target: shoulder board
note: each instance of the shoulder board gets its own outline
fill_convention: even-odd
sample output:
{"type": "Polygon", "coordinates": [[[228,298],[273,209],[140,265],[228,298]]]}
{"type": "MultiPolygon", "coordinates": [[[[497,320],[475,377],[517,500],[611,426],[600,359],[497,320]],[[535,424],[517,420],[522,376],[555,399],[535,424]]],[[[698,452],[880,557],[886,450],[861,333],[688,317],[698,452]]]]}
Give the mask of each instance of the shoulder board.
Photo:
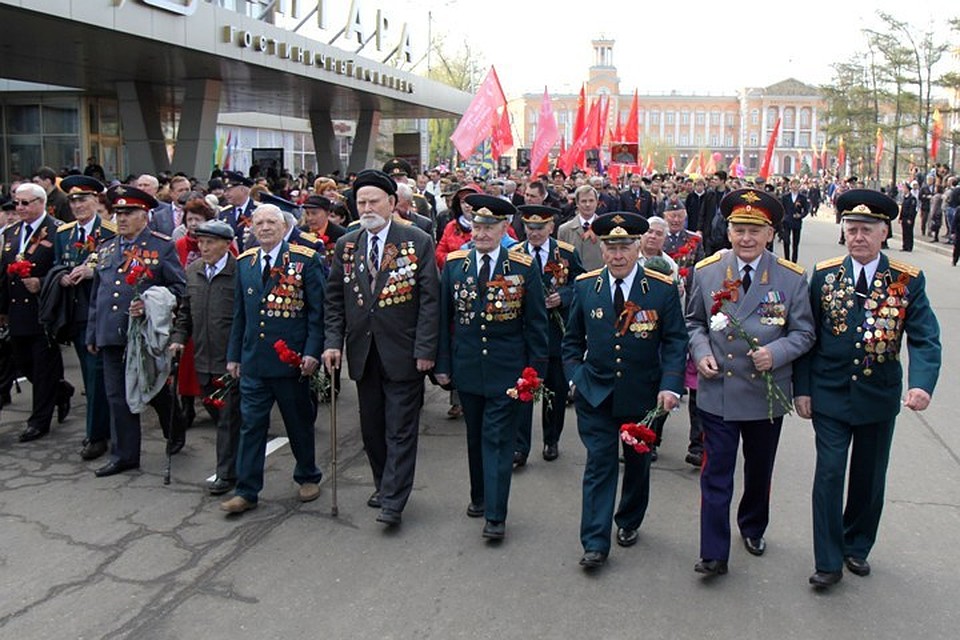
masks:
{"type": "Polygon", "coordinates": [[[60,233],[71,229],[77,225],[77,221],[76,220],[66,223],[64,223],[58,227],[57,232],[60,233]]]}
{"type": "Polygon", "coordinates": [[[294,244],[290,244],[288,249],[292,252],[307,256],[309,259],[315,256],[316,252],[314,249],[301,245],[294,244]]]}
{"type": "Polygon", "coordinates": [[[238,260],[246,257],[255,255],[258,251],[259,247],[253,247],[244,251],[237,256],[238,260]]]}
{"type": "Polygon", "coordinates": [[[113,233],[117,232],[118,228],[116,223],[112,221],[104,219],[101,219],[101,227],[113,233]]]}
{"type": "Polygon", "coordinates": [[[509,259],[522,264],[525,266],[530,266],[533,262],[533,258],[524,252],[516,251],[508,251],[509,259]]]}
{"type": "Polygon", "coordinates": [[[706,266],[714,263],[719,262],[722,257],[721,253],[717,252],[710,256],[701,260],[695,265],[695,269],[699,270],[706,266]]]}
{"type": "Polygon", "coordinates": [[[576,281],[582,280],[595,277],[600,275],[603,269],[601,268],[577,276],[576,281]]]}
{"type": "Polygon", "coordinates": [[[236,208],[232,205],[225,205],[220,207],[220,209],[219,209],[221,213],[226,213],[236,208]]]}
{"type": "Polygon", "coordinates": [[[347,228],[352,230],[360,227],[360,223],[359,220],[355,220],[351,222],[350,223],[347,228]]]}
{"type": "Polygon", "coordinates": [[[151,230],[151,236],[156,237],[166,241],[171,241],[172,239],[170,236],[154,231],[151,230]]]}
{"type": "Polygon", "coordinates": [[[672,276],[664,274],[654,270],[643,268],[644,277],[649,277],[660,281],[665,283],[669,285],[673,285],[674,283],[672,276]]]}
{"type": "Polygon", "coordinates": [[[392,220],[402,226],[409,226],[413,224],[412,222],[396,214],[392,220]]]}
{"type": "Polygon", "coordinates": [[[815,267],[815,271],[820,271],[826,269],[836,267],[842,264],[846,257],[847,256],[839,256],[834,258],[833,258],[817,263],[815,267]]]}
{"type": "Polygon", "coordinates": [[[803,267],[791,261],[789,261],[781,257],[777,257],[777,263],[794,272],[801,275],[804,273],[803,267]]]}
{"type": "Polygon", "coordinates": [[[300,231],[300,237],[308,241],[314,243],[318,243],[319,239],[314,233],[306,231],[300,231]]]}
{"type": "Polygon", "coordinates": [[[912,265],[893,259],[889,259],[889,265],[890,267],[899,271],[906,273],[912,277],[918,277],[921,271],[920,269],[912,265]]]}
{"type": "Polygon", "coordinates": [[[520,242],[517,243],[508,248],[508,251],[513,252],[525,252],[524,243],[520,242]]]}
{"type": "Polygon", "coordinates": [[[571,253],[575,251],[575,247],[571,244],[563,241],[558,240],[557,243],[558,247],[571,253]]]}
{"type": "Polygon", "coordinates": [[[462,249],[451,252],[447,255],[447,261],[454,260],[462,259],[466,258],[469,254],[469,250],[462,249]]]}
{"type": "Polygon", "coordinates": [[[426,201],[426,200],[425,196],[419,193],[414,193],[413,195],[413,199],[417,201],[417,199],[426,201]]]}

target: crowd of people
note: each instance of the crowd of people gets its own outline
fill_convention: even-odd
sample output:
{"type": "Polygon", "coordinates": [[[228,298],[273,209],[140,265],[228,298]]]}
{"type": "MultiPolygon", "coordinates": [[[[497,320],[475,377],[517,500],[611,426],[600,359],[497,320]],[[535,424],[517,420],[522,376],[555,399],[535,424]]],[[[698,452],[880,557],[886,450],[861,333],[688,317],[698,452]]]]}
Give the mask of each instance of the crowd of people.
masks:
{"type": "Polygon", "coordinates": [[[622,185],[587,173],[480,178],[465,171],[416,173],[407,161],[393,158],[382,167],[345,176],[264,177],[217,169],[204,186],[186,175],[139,175],[106,185],[102,169],[61,175],[46,167],[11,186],[5,212],[0,280],[0,324],[8,336],[0,367],[0,406],[20,375],[31,381],[33,402],[20,442],[42,439],[69,414],[75,387],[65,379],[60,345],[73,345],[79,360],[86,406],[85,436],[78,453],[86,461],[108,456],[94,474],[106,477],[140,468],[140,416],[149,404],[157,414],[171,456],[179,452],[200,408],[216,423],[216,475],[206,488],[212,496],[234,493],[219,506],[234,516],[258,507],[271,409],[278,406],[295,460],[297,499],[309,503],[321,494],[314,431],[319,405],[335,396],[344,360],[357,389],[361,434],[375,489],[366,501],[386,527],[399,526],[414,483],[425,379],[450,392],[449,418],[465,420],[470,495],[466,515],[483,520],[482,537],[504,539],[512,473],[532,455],[534,406],[539,401],[543,460],[556,461],[570,403],[587,457],[582,481],[581,565],[590,572],[606,564],[613,539],[622,548],[636,544],[650,496],[650,474],[669,414],[688,396],[689,436],[686,462],[701,469],[701,552],[694,571],[709,577],[728,573],[734,474],[742,446],[744,483],[735,521],[747,552],[764,555],[775,458],[783,416],[792,410],[814,422],[817,463],[813,493],[815,588],[831,587],[847,570],[863,577],[877,535],[893,427],[901,405],[919,412],[929,405],[940,367],[939,329],[919,269],[883,254],[893,222],[900,217],[905,251],[917,215],[921,233],[952,243],[960,188],[945,167],[909,185],[897,199],[849,179],[788,178],[746,181],[719,171],[710,176],[629,176],[622,185]],[[819,263],[810,275],[797,263],[803,222],[825,203],[834,210],[847,255],[819,263]],[[905,395],[900,357],[905,336],[910,361],[905,395]],[[771,251],[780,238],[784,258],[771,251]]]}

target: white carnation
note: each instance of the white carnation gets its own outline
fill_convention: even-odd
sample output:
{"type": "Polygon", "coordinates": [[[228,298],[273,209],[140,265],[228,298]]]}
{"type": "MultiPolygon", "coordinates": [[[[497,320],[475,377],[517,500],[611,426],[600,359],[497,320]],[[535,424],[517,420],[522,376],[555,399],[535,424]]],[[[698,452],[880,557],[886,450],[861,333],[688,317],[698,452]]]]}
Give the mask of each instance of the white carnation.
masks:
{"type": "Polygon", "coordinates": [[[714,331],[723,331],[727,329],[729,325],[729,317],[724,313],[720,312],[711,317],[710,324],[710,329],[714,331]]]}

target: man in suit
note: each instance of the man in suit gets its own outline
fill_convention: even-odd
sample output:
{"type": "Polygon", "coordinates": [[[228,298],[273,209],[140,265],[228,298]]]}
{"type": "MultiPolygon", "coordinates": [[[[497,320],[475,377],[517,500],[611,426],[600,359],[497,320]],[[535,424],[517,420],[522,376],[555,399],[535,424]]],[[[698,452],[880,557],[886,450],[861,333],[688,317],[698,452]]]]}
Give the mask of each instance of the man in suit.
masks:
{"type": "MultiPolygon", "coordinates": [[[[563,370],[561,356],[561,344],[573,293],[573,281],[583,270],[574,246],[551,238],[555,218],[559,213],[558,209],[537,205],[520,205],[519,210],[526,232],[526,241],[516,245],[511,250],[522,252],[533,258],[533,263],[541,272],[547,312],[549,319],[549,357],[544,378],[544,386],[553,393],[553,402],[541,404],[541,422],[543,433],[543,444],[542,455],[544,460],[553,462],[558,456],[558,441],[563,429],[568,385],[563,370]]],[[[519,467],[525,465],[531,448],[533,413],[532,403],[526,403],[522,408],[513,465],[519,467]]]]}
{"type": "Polygon", "coordinates": [[[782,239],[784,246],[785,259],[797,263],[801,231],[804,217],[810,212],[810,205],[806,196],[800,193],[800,180],[792,177],[789,184],[789,191],[781,196],[781,203],[784,212],[782,226],[782,239]]]}
{"type": "Polygon", "coordinates": [[[239,254],[233,320],[227,355],[227,372],[239,380],[242,419],[236,464],[237,480],[235,496],[221,504],[221,509],[231,514],[237,514],[256,508],[263,483],[264,460],[271,409],[275,403],[279,406],[295,460],[294,480],[299,484],[298,497],[303,503],[319,498],[322,474],[315,461],[314,407],[311,401],[311,378],[317,370],[323,343],[323,305],[325,284],[318,256],[314,250],[282,241],[286,228],[283,212],[275,205],[265,204],[254,210],[252,228],[259,245],[239,254]],[[280,339],[301,356],[301,366],[295,367],[280,360],[274,344],[280,339]]]}
{"type": "Polygon", "coordinates": [[[98,246],[116,234],[116,224],[97,215],[98,197],[104,190],[104,185],[95,179],[87,176],[69,176],[62,181],[61,186],[67,194],[75,221],[61,225],[56,234],[55,247],[55,263],[70,269],[60,279],[60,286],[73,291],[70,298],[74,305],[73,342],[80,366],[85,389],[86,409],[86,430],[80,454],[83,460],[93,460],[107,452],[110,435],[110,416],[104,381],[102,355],[87,351],[86,333],[98,246]]]}
{"type": "Polygon", "coordinates": [[[13,351],[13,360],[18,370],[27,377],[33,387],[32,409],[25,428],[19,435],[19,442],[28,442],[48,435],[55,407],[61,423],[65,418],[74,388],[63,379],[62,358],[58,346],[49,339],[39,321],[39,295],[43,279],[55,263],[54,241],[59,222],[47,213],[46,193],[41,185],[23,182],[15,192],[14,199],[20,222],[6,229],[3,234],[2,257],[0,261],[0,325],[8,325],[13,351]],[[29,272],[18,275],[7,272],[14,263],[29,263],[29,272]]]}
{"type": "Polygon", "coordinates": [[[765,250],[783,216],[782,203],[770,194],[749,188],[731,192],[721,203],[721,213],[727,220],[732,252],[715,254],[697,263],[687,307],[687,325],[690,335],[690,351],[698,371],[697,405],[702,427],[705,453],[701,475],[701,514],[700,559],[694,570],[701,574],[716,575],[727,573],[731,538],[729,509],[732,500],[735,470],[741,439],[744,447],[743,493],[736,518],[747,552],[760,557],[766,549],[764,534],[768,524],[772,473],[784,414],[790,410],[792,362],[813,346],[814,332],[804,269],[765,250]],[[787,404],[769,395],[767,376],[771,376],[787,404]],[[750,344],[741,338],[733,320],[753,339],[750,344]],[[730,300],[718,308],[717,292],[729,294],[730,300]],[[725,327],[718,327],[718,318],[727,321],[725,327]]]}
{"type": "Polygon", "coordinates": [[[683,382],[687,338],[678,290],[671,277],[639,266],[640,238],[648,229],[647,220],[636,213],[616,212],[598,217],[591,229],[601,239],[605,266],[576,278],[573,303],[561,347],[566,377],[574,390],[579,434],[588,452],[583,481],[580,538],[584,551],[579,564],[589,570],[605,565],[609,552],[612,522],[617,521],[617,543],[625,548],[636,543],[649,499],[650,455],[637,453],[631,446],[623,446],[624,474],[619,506],[614,513],[619,472],[618,455],[621,424],[639,421],[657,405],[668,412],[678,405],[683,382]]]}
{"type": "MultiPolygon", "coordinates": [[[[233,230],[225,221],[209,220],[200,225],[195,231],[201,258],[186,267],[186,294],[178,309],[170,347],[173,353],[181,353],[191,336],[194,342],[194,363],[198,381],[203,395],[208,398],[220,387],[222,378],[226,372],[227,350],[232,323],[235,298],[237,261],[229,251],[234,235],[233,230]]],[[[204,403],[216,425],[216,477],[206,486],[210,495],[221,495],[233,489],[236,483],[236,458],[240,427],[240,398],[237,384],[230,384],[222,394],[223,406],[219,407],[204,403]]]]}
{"type": "Polygon", "coordinates": [[[865,576],[872,571],[867,559],[875,541],[884,500],[885,477],[896,418],[902,405],[917,412],[927,409],[939,375],[941,356],[938,322],[925,293],[925,277],[918,268],[887,257],[880,250],[887,233],[886,222],[897,216],[897,203],[890,198],[873,190],[859,189],[847,191],[837,198],[849,254],[819,263],[811,280],[810,295],[818,341],[814,349],[798,362],[795,378],[796,407],[801,418],[812,418],[816,439],[817,459],[813,490],[813,528],[816,569],[809,582],[816,588],[826,588],[840,581],[844,564],[854,575],[865,576]],[[903,381],[900,349],[905,333],[909,358],[908,389],[902,403],[903,381]],[[849,453],[849,466],[845,507],[844,489],[849,453]]]}
{"type": "Polygon", "coordinates": [[[905,189],[905,194],[900,209],[900,213],[902,237],[902,250],[905,252],[912,252],[914,243],[915,225],[917,217],[919,204],[919,186],[917,181],[913,181],[908,189],[905,189]]]}
{"type": "MultiPolygon", "coordinates": [[[[165,287],[178,298],[184,294],[184,273],[172,241],[147,227],[148,212],[158,206],[155,198],[138,189],[120,185],[107,190],[106,195],[110,208],[116,219],[117,235],[100,243],[91,292],[86,338],[88,352],[102,354],[105,390],[110,412],[111,455],[109,462],[94,473],[98,477],[106,477],[139,467],[141,443],[140,416],[130,411],[126,397],[126,372],[125,357],[129,317],[144,316],[144,304],[138,294],[153,286],[165,287]],[[132,285],[126,281],[135,265],[142,265],[148,270],[143,280],[132,285]]],[[[182,446],[181,434],[172,434],[172,404],[169,390],[165,388],[150,402],[158,414],[164,433],[169,436],[170,453],[182,446]]]]}
{"type": "Polygon", "coordinates": [[[620,193],[620,202],[619,204],[621,211],[634,212],[645,218],[647,218],[653,215],[653,199],[650,192],[643,188],[643,180],[640,174],[631,174],[629,181],[629,188],[620,193]]]}
{"type": "Polygon", "coordinates": [[[253,181],[239,172],[233,171],[226,171],[223,176],[224,186],[223,195],[228,204],[220,211],[219,219],[225,221],[234,229],[235,237],[239,250],[243,252],[248,229],[251,223],[252,215],[256,205],[250,197],[250,189],[253,185],[253,181]]]}
{"type": "Polygon", "coordinates": [[[46,213],[62,222],[69,222],[73,220],[73,216],[65,193],[57,184],[57,174],[52,168],[44,166],[39,168],[33,176],[32,182],[42,187],[46,194],[46,213]]]}
{"type": "MultiPolygon", "coordinates": [[[[173,233],[176,226],[173,209],[171,204],[165,202],[157,201],[157,206],[149,212],[148,219],[148,228],[169,238],[173,233]]],[[[136,188],[146,193],[155,199],[159,190],[159,181],[155,176],[148,174],[144,174],[138,177],[136,188]]]]}
{"type": "Polygon", "coordinates": [[[557,234],[558,239],[574,247],[581,260],[581,264],[585,270],[591,270],[602,267],[603,263],[599,241],[596,235],[591,231],[591,226],[597,217],[598,195],[595,189],[589,185],[581,185],[575,192],[575,203],[577,215],[559,227],[557,234]]]}
{"type": "Polygon", "coordinates": [[[721,233],[724,221],[719,209],[721,200],[730,190],[727,186],[727,175],[724,170],[716,171],[711,179],[711,187],[701,199],[700,210],[698,217],[699,225],[696,230],[700,231],[704,240],[704,250],[708,256],[723,248],[729,248],[729,241],[725,230],[721,233]]]}
{"type": "Polygon", "coordinates": [[[389,526],[398,525],[413,486],[417,451],[420,412],[424,395],[423,377],[435,364],[439,326],[439,279],[431,236],[410,224],[403,224],[393,219],[397,184],[383,172],[369,170],[360,172],[354,184],[361,228],[349,232],[337,242],[325,303],[326,332],[323,362],[331,376],[340,367],[342,347],[346,341],[350,377],[357,383],[362,437],[376,487],[367,504],[381,510],[376,520],[389,526]]]}
{"type": "Polygon", "coordinates": [[[548,358],[548,322],[541,275],[528,254],[503,250],[500,243],[506,233],[508,216],[517,214],[514,206],[498,197],[477,194],[467,196],[466,201],[473,209],[473,249],[455,251],[448,254],[441,280],[440,317],[440,337],[435,377],[441,386],[453,382],[458,390],[467,428],[467,442],[470,482],[470,502],[466,515],[485,518],[482,536],[490,541],[504,538],[514,450],[521,402],[506,394],[515,385],[525,367],[533,367],[542,378],[548,358]]]}

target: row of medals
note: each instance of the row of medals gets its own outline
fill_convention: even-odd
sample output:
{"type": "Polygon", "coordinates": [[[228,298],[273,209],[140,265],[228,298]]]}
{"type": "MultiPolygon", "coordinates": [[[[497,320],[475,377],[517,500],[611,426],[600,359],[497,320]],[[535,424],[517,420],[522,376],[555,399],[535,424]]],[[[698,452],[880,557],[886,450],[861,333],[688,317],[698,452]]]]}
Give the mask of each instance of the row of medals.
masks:
{"type": "Polygon", "coordinates": [[[644,310],[640,309],[636,314],[633,321],[628,329],[638,338],[647,338],[650,332],[656,329],[658,322],[658,314],[656,310],[644,310]]]}
{"type": "Polygon", "coordinates": [[[786,306],[782,303],[783,298],[780,292],[770,292],[776,299],[772,301],[762,302],[759,311],[761,324],[766,325],[784,326],[786,323],[786,306]]]}
{"type": "Polygon", "coordinates": [[[400,256],[396,260],[396,270],[390,272],[389,284],[385,284],[380,294],[378,303],[379,307],[390,306],[413,300],[413,290],[415,283],[416,270],[418,269],[417,261],[412,242],[401,244],[400,256]]]}
{"type": "MultiPolygon", "coordinates": [[[[846,332],[848,328],[846,321],[847,312],[854,307],[855,288],[851,283],[837,282],[836,274],[828,274],[825,278],[825,283],[822,287],[823,296],[822,302],[823,309],[831,319],[831,331],[836,336],[846,332]],[[840,285],[835,288],[835,284],[840,285]]],[[[876,282],[876,287],[882,283],[876,282]]]]}
{"type": "Polygon", "coordinates": [[[483,316],[486,321],[493,321],[496,316],[498,320],[510,320],[516,318],[522,305],[522,297],[523,293],[522,289],[515,286],[509,286],[505,295],[502,289],[496,288],[487,289],[487,305],[483,316]]]}
{"type": "MultiPolygon", "coordinates": [[[[278,284],[271,293],[267,296],[268,308],[266,314],[269,317],[280,317],[287,318],[294,317],[296,313],[302,311],[304,305],[302,288],[287,284],[278,284]],[[269,308],[271,306],[278,306],[281,308],[269,308]]],[[[293,269],[289,269],[287,274],[295,277],[299,282],[302,276],[293,269]]]]}

